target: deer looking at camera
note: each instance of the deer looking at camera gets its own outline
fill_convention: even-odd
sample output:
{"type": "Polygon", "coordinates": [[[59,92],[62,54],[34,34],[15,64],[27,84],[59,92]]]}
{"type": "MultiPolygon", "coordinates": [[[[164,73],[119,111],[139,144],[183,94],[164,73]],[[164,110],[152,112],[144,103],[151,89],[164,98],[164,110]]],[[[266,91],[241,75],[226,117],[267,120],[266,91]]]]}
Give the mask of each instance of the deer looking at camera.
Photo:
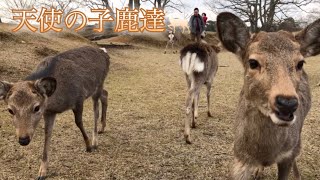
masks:
{"type": "Polygon", "coordinates": [[[195,129],[195,120],[198,116],[198,107],[200,91],[201,87],[205,84],[207,88],[207,106],[208,110],[207,113],[209,117],[211,117],[210,108],[210,97],[211,85],[216,73],[218,69],[218,64],[217,53],[220,51],[218,47],[208,45],[204,40],[200,43],[193,43],[188,45],[181,50],[180,55],[180,64],[185,74],[187,82],[188,87],[188,91],[186,103],[186,111],[187,117],[185,120],[185,127],[184,134],[186,143],[191,144],[190,131],[190,121],[192,125],[191,127],[195,129]]]}
{"type": "Polygon", "coordinates": [[[174,51],[174,46],[177,40],[177,39],[172,31],[169,31],[168,39],[167,44],[165,48],[164,54],[166,54],[167,49],[170,44],[171,44],[171,49],[173,53],[174,54],[178,52],[175,50],[174,51]]]}
{"type": "Polygon", "coordinates": [[[99,100],[101,101],[102,107],[102,113],[101,118],[102,128],[99,132],[103,132],[106,125],[107,97],[108,93],[103,88],[103,84],[109,70],[109,56],[102,50],[91,47],[82,47],[61,53],[53,57],[49,57],[39,64],[36,70],[24,80],[15,83],[11,83],[0,81],[0,99],[4,99],[8,106],[8,111],[13,115],[13,123],[16,129],[16,134],[20,145],[25,146],[31,142],[36,128],[43,115],[45,126],[45,140],[42,160],[38,179],[44,179],[47,174],[48,160],[48,155],[52,131],[56,115],[70,109],[73,110],[75,121],[83,136],[86,145],[86,149],[89,153],[98,146],[97,136],[98,132],[97,127],[97,123],[99,116],[99,100]],[[92,144],[86,133],[82,123],[83,103],[89,97],[93,99],[94,119],[94,126],[92,144]]]}
{"type": "Polygon", "coordinates": [[[234,162],[232,172],[232,178],[238,180],[245,180],[253,177],[258,178],[261,170],[265,167],[276,163],[278,167],[278,179],[282,180],[286,180],[292,168],[295,179],[300,179],[299,173],[296,162],[296,158],[301,150],[301,132],[304,120],[311,106],[311,98],[307,75],[303,69],[304,59],[307,57],[316,55],[320,53],[320,19],[314,22],[297,34],[283,31],[275,32],[260,32],[251,36],[244,22],[236,16],[230,13],[220,13],[217,18],[217,24],[218,34],[221,41],[225,48],[238,56],[244,68],[244,84],[240,96],[235,123],[234,162]]]}

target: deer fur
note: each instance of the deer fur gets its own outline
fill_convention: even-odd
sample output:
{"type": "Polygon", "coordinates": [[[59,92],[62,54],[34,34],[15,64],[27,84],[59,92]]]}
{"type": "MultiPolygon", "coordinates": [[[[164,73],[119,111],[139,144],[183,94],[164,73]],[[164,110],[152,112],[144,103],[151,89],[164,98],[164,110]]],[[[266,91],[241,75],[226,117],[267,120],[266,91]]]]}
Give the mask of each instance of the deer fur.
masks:
{"type": "Polygon", "coordinates": [[[218,15],[217,20],[218,35],[222,43],[227,50],[237,55],[244,68],[244,84],[241,91],[235,121],[234,161],[231,173],[232,179],[241,180],[246,180],[261,174],[256,172],[261,170],[265,167],[273,164],[277,164],[278,170],[278,179],[283,180],[287,180],[292,168],[296,180],[301,178],[297,167],[296,158],[301,150],[301,133],[304,121],[311,106],[311,98],[307,75],[303,68],[304,58],[316,55],[320,53],[320,19],[314,22],[297,34],[283,31],[275,32],[261,32],[251,35],[248,30],[244,22],[239,18],[231,13],[224,12],[218,15]]]}
{"type": "Polygon", "coordinates": [[[99,116],[99,100],[101,101],[102,109],[101,121],[102,125],[100,132],[103,132],[106,124],[107,99],[108,95],[107,91],[103,89],[105,79],[109,70],[109,56],[102,50],[91,47],[80,47],[82,48],[73,49],[59,54],[53,57],[49,57],[39,64],[34,72],[23,80],[15,83],[11,83],[0,81],[0,98],[5,100],[8,106],[8,110],[12,115],[13,119],[13,123],[16,129],[16,133],[20,144],[24,146],[28,145],[31,141],[38,123],[43,116],[45,124],[45,140],[42,161],[40,167],[38,179],[44,179],[47,174],[49,147],[56,114],[61,113],[70,109],[74,112],[75,122],[82,134],[85,142],[88,153],[97,148],[98,142],[97,136],[98,132],[97,127],[97,123],[99,116]],[[91,143],[83,126],[82,120],[83,106],[84,100],[90,97],[93,99],[94,113],[94,126],[92,142],[91,143]]]}
{"type": "Polygon", "coordinates": [[[192,127],[195,128],[195,120],[198,116],[198,107],[200,91],[200,88],[205,84],[207,88],[207,94],[208,116],[211,117],[210,108],[210,94],[212,82],[215,76],[218,69],[218,63],[217,54],[220,50],[215,46],[211,46],[206,43],[193,43],[184,47],[180,52],[180,65],[186,77],[188,87],[188,91],[186,103],[186,111],[187,117],[185,120],[185,128],[184,132],[186,143],[191,144],[190,131],[190,122],[192,123],[192,127]]]}

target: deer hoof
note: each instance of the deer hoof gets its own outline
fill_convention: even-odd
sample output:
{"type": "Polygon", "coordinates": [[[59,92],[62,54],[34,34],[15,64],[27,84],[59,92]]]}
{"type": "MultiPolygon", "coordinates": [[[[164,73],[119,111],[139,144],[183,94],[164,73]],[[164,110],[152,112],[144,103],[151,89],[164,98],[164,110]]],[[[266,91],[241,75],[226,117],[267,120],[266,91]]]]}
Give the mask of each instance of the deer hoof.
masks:
{"type": "Polygon", "coordinates": [[[45,180],[45,177],[44,176],[40,176],[35,179],[37,180],[45,180]]]}
{"type": "Polygon", "coordinates": [[[93,147],[87,147],[86,152],[92,153],[91,152],[93,151],[93,147]]]}
{"type": "Polygon", "coordinates": [[[208,117],[213,117],[210,111],[207,112],[208,117]]]}
{"type": "Polygon", "coordinates": [[[187,144],[192,144],[190,137],[190,135],[185,135],[185,139],[187,144]]]}
{"type": "Polygon", "coordinates": [[[163,53],[166,54],[166,51],[163,53]]]}
{"type": "Polygon", "coordinates": [[[195,122],[194,124],[193,122],[191,128],[196,128],[195,122]]]}
{"type": "Polygon", "coordinates": [[[104,129],[102,129],[98,131],[98,134],[103,134],[104,133],[104,129]]]}

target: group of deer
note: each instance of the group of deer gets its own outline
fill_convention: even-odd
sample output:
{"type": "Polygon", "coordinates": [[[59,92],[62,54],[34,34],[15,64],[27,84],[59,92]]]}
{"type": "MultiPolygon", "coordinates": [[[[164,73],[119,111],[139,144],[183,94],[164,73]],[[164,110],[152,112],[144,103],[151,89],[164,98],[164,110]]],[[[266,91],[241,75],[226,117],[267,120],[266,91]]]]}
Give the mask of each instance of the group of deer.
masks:
{"type": "MultiPolygon", "coordinates": [[[[225,48],[238,56],[244,67],[244,84],[240,96],[239,106],[235,123],[236,128],[234,150],[235,159],[232,174],[233,179],[248,179],[254,174],[258,174],[263,167],[278,163],[278,179],[287,179],[289,172],[293,166],[295,178],[299,179],[300,177],[295,160],[300,151],[300,135],[304,119],[310,109],[311,101],[307,76],[303,69],[304,57],[313,56],[320,53],[320,20],[316,21],[300,32],[296,34],[284,32],[250,34],[243,21],[231,13],[221,13],[217,19],[217,24],[219,37],[225,48]]],[[[44,117],[45,133],[45,140],[43,154],[38,179],[44,179],[47,174],[49,145],[56,115],[70,109],[73,111],[76,124],[82,133],[86,146],[87,152],[97,148],[98,143],[97,134],[104,132],[106,125],[106,116],[108,92],[104,90],[103,85],[109,69],[109,57],[105,51],[92,47],[83,47],[64,52],[52,57],[47,58],[39,64],[35,71],[23,80],[15,83],[0,81],[0,98],[6,102],[9,112],[12,116],[19,144],[26,146],[31,142],[36,128],[41,118],[44,117]],[[94,121],[93,137],[91,143],[82,124],[83,103],[89,97],[93,99],[94,121]],[[99,133],[97,127],[99,115],[99,100],[101,104],[101,119],[102,127],[99,133]]],[[[187,117],[185,123],[185,137],[187,143],[191,143],[190,134],[190,122],[195,128],[195,120],[198,116],[199,93],[201,85],[205,84],[207,88],[208,116],[211,116],[210,109],[210,91],[212,82],[218,68],[218,62],[217,58],[218,48],[204,43],[193,43],[182,49],[180,62],[186,77],[189,90],[186,105],[187,117]]]]}
{"type": "MultiPolygon", "coordinates": [[[[260,32],[256,34],[251,34],[243,21],[231,13],[224,12],[217,16],[217,31],[219,38],[225,49],[237,55],[244,68],[244,84],[241,91],[234,125],[235,129],[234,152],[234,160],[231,172],[231,178],[237,180],[258,179],[264,167],[277,163],[278,169],[278,180],[287,180],[292,168],[295,179],[301,179],[296,163],[296,159],[301,149],[301,132],[304,120],[311,106],[311,98],[307,75],[303,68],[306,57],[314,56],[320,53],[320,19],[314,22],[301,31],[295,34],[283,31],[275,32],[260,32]]],[[[188,45],[181,50],[180,64],[186,76],[188,91],[186,102],[186,115],[184,132],[186,143],[191,144],[190,131],[190,125],[194,128],[198,113],[199,96],[201,85],[206,84],[207,91],[208,116],[211,116],[210,109],[210,89],[218,68],[217,48],[201,42],[188,45]]]]}

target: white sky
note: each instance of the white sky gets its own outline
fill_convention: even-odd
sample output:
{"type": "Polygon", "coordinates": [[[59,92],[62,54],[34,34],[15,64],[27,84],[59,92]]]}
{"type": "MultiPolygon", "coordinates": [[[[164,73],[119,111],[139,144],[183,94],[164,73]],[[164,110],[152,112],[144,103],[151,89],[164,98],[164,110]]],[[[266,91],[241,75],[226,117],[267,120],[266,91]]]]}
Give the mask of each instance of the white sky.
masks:
{"type": "MultiPolygon", "coordinates": [[[[189,19],[190,16],[193,12],[194,7],[198,7],[201,13],[205,12],[207,14],[208,20],[215,20],[216,18],[216,14],[215,14],[209,10],[205,5],[204,7],[204,0],[195,0],[189,1],[191,0],[187,0],[183,1],[185,5],[185,8],[181,8],[182,13],[176,10],[169,8],[164,11],[166,11],[165,13],[167,17],[177,18],[182,19],[189,19]]],[[[124,1],[127,6],[129,0],[110,0],[111,4],[115,10],[117,8],[122,10],[123,6],[122,2],[123,3],[124,1]]],[[[147,9],[151,9],[153,6],[151,3],[147,2],[141,2],[141,8],[147,9]]],[[[7,12],[1,11],[1,7],[5,4],[0,0],[0,17],[2,17],[5,15],[8,16],[7,12]]],[[[90,8],[82,8],[79,10],[86,13],[88,17],[92,15],[89,9],[90,8]]],[[[3,21],[6,22],[10,21],[9,19],[5,18],[3,18],[3,21]]],[[[36,10],[40,11],[40,8],[36,10]]]]}
{"type": "MultiPolygon", "coordinates": [[[[181,13],[176,10],[169,8],[171,9],[166,9],[166,16],[169,17],[183,19],[189,19],[190,15],[193,13],[193,9],[196,7],[200,8],[199,9],[201,14],[204,12],[207,14],[208,20],[212,20],[215,21],[216,19],[216,14],[211,11],[204,3],[207,0],[182,0],[185,5],[185,8],[181,8],[182,13],[181,13]]],[[[123,9],[123,3],[127,5],[129,0],[110,0],[111,4],[115,10],[115,8],[123,9]]],[[[301,19],[307,19],[305,18],[307,14],[301,11],[297,12],[299,13],[295,12],[290,13],[290,17],[291,16],[298,20],[301,19]]],[[[152,8],[152,4],[147,2],[141,2],[141,8],[147,9],[151,9],[152,8]]],[[[79,10],[86,13],[88,17],[94,16],[97,14],[91,14],[89,8],[82,8],[79,10]]],[[[2,16],[7,15],[8,12],[5,12],[1,11],[1,7],[3,6],[3,2],[4,1],[0,0],[0,17],[4,17],[2,16]]],[[[310,9],[317,8],[313,5],[315,4],[310,4],[309,6],[304,9],[310,9]]],[[[5,22],[11,21],[8,19],[3,19],[5,18],[1,19],[5,22]]],[[[38,8],[38,11],[40,11],[40,8],[38,8]]]]}

